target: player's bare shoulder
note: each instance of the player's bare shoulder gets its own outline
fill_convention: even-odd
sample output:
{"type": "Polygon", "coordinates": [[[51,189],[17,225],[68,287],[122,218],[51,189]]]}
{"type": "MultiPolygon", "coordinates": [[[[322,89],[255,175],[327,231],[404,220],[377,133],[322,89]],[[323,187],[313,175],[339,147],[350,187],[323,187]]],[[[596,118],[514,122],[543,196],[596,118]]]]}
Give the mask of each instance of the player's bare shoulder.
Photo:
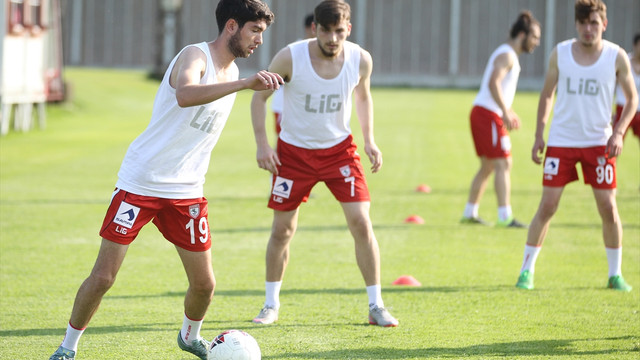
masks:
{"type": "Polygon", "coordinates": [[[360,65],[359,63],[360,75],[362,77],[368,77],[371,75],[373,67],[373,62],[371,54],[366,50],[360,47],[360,65]]]}
{"type": "Polygon", "coordinates": [[[272,72],[277,73],[283,78],[285,82],[290,82],[292,75],[292,54],[290,49],[287,45],[276,53],[269,66],[269,71],[272,72]]]}
{"type": "Polygon", "coordinates": [[[196,46],[189,46],[184,49],[178,57],[171,72],[170,83],[173,87],[176,87],[180,73],[188,72],[192,73],[199,72],[201,78],[205,74],[207,61],[206,54],[201,49],[196,46]]]}

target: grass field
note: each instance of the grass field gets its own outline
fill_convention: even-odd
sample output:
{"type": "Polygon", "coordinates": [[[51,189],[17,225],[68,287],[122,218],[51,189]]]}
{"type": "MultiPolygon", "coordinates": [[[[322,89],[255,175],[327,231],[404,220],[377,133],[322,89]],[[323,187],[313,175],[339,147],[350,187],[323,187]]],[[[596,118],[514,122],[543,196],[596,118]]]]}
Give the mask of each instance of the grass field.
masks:
{"type": "MultiPolygon", "coordinates": [[[[519,271],[526,231],[458,225],[470,182],[478,166],[468,127],[468,115],[474,91],[374,88],[377,142],[385,157],[381,173],[367,175],[373,200],[371,213],[382,256],[383,298],[400,323],[398,329],[367,326],[367,299],[362,279],[355,263],[353,244],[338,204],[322,184],[313,189],[314,197],[301,208],[300,222],[282,292],[280,320],[275,326],[254,326],[250,321],[263,303],[264,256],[272,215],[266,207],[268,175],[257,167],[249,113],[250,92],[241,92],[218,146],[214,149],[204,194],[209,198],[217,290],[201,333],[210,339],[225,329],[246,330],[260,342],[264,359],[640,359],[640,148],[636,137],[627,136],[625,149],[618,162],[618,204],[624,227],[623,274],[634,289],[630,294],[605,290],[607,268],[598,215],[590,188],[580,182],[568,185],[536,266],[536,290],[519,292],[514,286],[519,271]],[[391,281],[408,273],[423,283],[421,287],[394,287],[391,281]],[[425,225],[403,224],[404,218],[415,213],[425,219],[425,225]],[[414,188],[424,182],[433,188],[430,194],[415,193],[414,188]]],[[[0,359],[46,359],[62,341],[76,290],[91,269],[99,246],[98,233],[126,147],[147,125],[157,84],[140,72],[71,69],[65,74],[73,87],[73,101],[48,108],[48,129],[8,135],[0,140],[0,359]]],[[[77,359],[196,359],[178,349],[175,341],[182,319],[186,279],[175,250],[153,226],[147,226],[131,247],[117,280],[81,340],[77,359]]],[[[530,161],[537,101],[536,93],[518,93],[514,106],[524,122],[521,130],[512,134],[514,164],[512,201],[515,214],[521,221],[530,222],[541,194],[541,168],[530,161]]],[[[479,212],[487,220],[496,221],[495,196],[490,185],[479,212]]],[[[361,147],[358,122],[351,123],[361,147]]]]}

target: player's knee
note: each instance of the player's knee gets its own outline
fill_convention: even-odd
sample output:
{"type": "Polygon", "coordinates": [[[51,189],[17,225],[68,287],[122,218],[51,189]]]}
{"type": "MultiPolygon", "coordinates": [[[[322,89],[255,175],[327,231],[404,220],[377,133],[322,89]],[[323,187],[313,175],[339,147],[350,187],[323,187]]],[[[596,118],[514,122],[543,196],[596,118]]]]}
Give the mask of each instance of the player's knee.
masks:
{"type": "Polygon", "coordinates": [[[543,220],[547,220],[551,218],[556,212],[558,208],[558,203],[559,202],[548,199],[543,199],[540,204],[538,212],[539,216],[543,220]]]}
{"type": "Polygon", "coordinates": [[[212,279],[203,279],[194,283],[190,284],[190,291],[196,296],[202,298],[207,298],[212,299],[214,291],[216,286],[215,279],[211,278],[212,279]]]}
{"type": "Polygon", "coordinates": [[[88,277],[87,281],[92,289],[97,293],[105,293],[112,287],[115,282],[115,276],[113,275],[101,273],[94,272],[88,277]]]}

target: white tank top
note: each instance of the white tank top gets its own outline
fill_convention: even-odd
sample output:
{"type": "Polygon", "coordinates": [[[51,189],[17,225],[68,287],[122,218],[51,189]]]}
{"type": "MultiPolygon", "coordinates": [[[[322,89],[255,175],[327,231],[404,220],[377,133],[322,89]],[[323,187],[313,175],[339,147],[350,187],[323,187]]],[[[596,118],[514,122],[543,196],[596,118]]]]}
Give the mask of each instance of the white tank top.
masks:
{"type": "Polygon", "coordinates": [[[494,69],[494,62],[497,57],[504,53],[511,53],[515,59],[514,63],[510,71],[506,74],[501,83],[502,94],[504,103],[507,108],[511,108],[515,95],[521,67],[518,58],[517,54],[513,48],[507,44],[502,44],[491,55],[485,69],[479,91],[473,103],[475,105],[483,107],[497,114],[502,118],[503,112],[494,99],[489,88],[489,81],[494,69]]]}
{"type": "MultiPolygon", "coordinates": [[[[140,195],[174,199],[198,198],[203,196],[203,186],[210,159],[210,155],[226,122],[235,99],[235,92],[208,104],[183,108],[178,105],[174,89],[169,83],[170,75],[177,58],[185,48],[170,63],[157,92],[149,125],[129,146],[118,174],[117,188],[140,195]]],[[[212,84],[217,82],[211,55],[207,43],[188,45],[198,47],[206,56],[207,60],[206,70],[199,84],[212,84]]],[[[238,67],[233,63],[234,80],[238,78],[238,67]]]]}
{"type": "MultiPolygon", "coordinates": [[[[618,84],[616,87],[616,104],[623,106],[626,104],[626,99],[622,90],[618,84]]],[[[631,72],[635,85],[638,94],[640,94],[640,73],[636,73],[633,66],[631,66],[631,72]]],[[[633,58],[633,53],[627,53],[630,60],[633,58]]],[[[636,110],[636,111],[640,113],[640,101],[636,110]]]]}
{"type": "Polygon", "coordinates": [[[288,45],[292,56],[292,78],[284,87],[284,98],[280,137],[284,142],[299,147],[309,149],[322,149],[329,148],[340,143],[351,134],[350,119],[352,108],[351,95],[359,81],[360,47],[353,43],[346,41],[344,45],[344,63],[339,74],[334,79],[324,79],[317,75],[313,68],[309,53],[309,40],[303,40],[288,45]]]}
{"type": "Polygon", "coordinates": [[[616,82],[616,72],[615,63],[619,48],[616,44],[603,40],[603,49],[598,59],[593,65],[583,66],[575,62],[571,49],[575,39],[570,39],[557,44],[558,80],[553,119],[549,131],[548,145],[559,147],[573,147],[580,148],[605,145],[612,132],[610,124],[614,93],[616,82]]]}

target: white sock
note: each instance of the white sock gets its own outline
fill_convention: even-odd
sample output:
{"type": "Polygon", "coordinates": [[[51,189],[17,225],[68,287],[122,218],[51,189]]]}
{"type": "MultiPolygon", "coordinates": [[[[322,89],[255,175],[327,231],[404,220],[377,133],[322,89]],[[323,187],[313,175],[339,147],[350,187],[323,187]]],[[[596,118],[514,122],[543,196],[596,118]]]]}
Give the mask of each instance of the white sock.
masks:
{"type": "Polygon", "coordinates": [[[68,350],[77,351],[78,342],[85,329],[75,329],[69,322],[67,329],[64,339],[61,346],[68,350]]]}
{"type": "Polygon", "coordinates": [[[609,277],[619,275],[621,275],[622,247],[618,248],[610,248],[606,247],[607,258],[608,262],[609,273],[609,277]]]}
{"type": "Polygon", "coordinates": [[[529,270],[530,274],[535,272],[535,264],[540,251],[541,247],[532,246],[528,245],[525,245],[522,268],[521,269],[521,273],[526,270],[529,270]]]}
{"type": "Polygon", "coordinates": [[[181,332],[182,339],[184,340],[186,344],[190,344],[194,340],[200,339],[200,330],[204,319],[197,320],[193,320],[189,318],[184,314],[183,326],[181,332]]]}
{"type": "Polygon", "coordinates": [[[369,306],[375,305],[381,308],[385,307],[384,306],[384,303],[382,299],[381,292],[381,285],[370,285],[372,286],[367,286],[366,289],[369,301],[369,306]]]}
{"type": "Polygon", "coordinates": [[[467,218],[477,218],[478,216],[479,208],[479,204],[477,204],[467,203],[464,210],[463,216],[467,218]]]}
{"type": "Polygon", "coordinates": [[[506,205],[508,206],[500,206],[498,209],[498,217],[500,221],[504,221],[508,219],[512,216],[512,209],[510,205],[506,205]]]}
{"type": "Polygon", "coordinates": [[[269,307],[274,308],[277,310],[280,306],[279,295],[282,284],[282,281],[270,282],[266,281],[265,284],[265,307],[269,307]]]}

